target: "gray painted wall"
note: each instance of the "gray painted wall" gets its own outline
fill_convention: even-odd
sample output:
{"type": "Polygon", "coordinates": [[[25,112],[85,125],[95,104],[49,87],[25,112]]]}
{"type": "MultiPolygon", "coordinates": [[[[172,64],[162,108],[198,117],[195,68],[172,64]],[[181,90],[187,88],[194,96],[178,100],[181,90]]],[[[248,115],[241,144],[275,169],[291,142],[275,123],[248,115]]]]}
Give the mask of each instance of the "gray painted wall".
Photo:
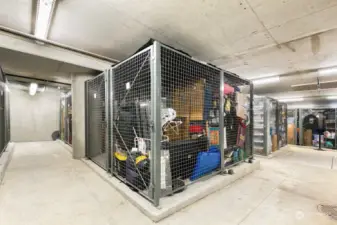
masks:
{"type": "Polygon", "coordinates": [[[60,99],[60,92],[58,89],[48,88],[44,91],[33,96],[29,95],[27,88],[16,84],[10,84],[10,102],[11,124],[11,140],[15,142],[44,141],[48,141],[52,140],[51,135],[55,130],[59,130],[59,121],[60,99]]]}

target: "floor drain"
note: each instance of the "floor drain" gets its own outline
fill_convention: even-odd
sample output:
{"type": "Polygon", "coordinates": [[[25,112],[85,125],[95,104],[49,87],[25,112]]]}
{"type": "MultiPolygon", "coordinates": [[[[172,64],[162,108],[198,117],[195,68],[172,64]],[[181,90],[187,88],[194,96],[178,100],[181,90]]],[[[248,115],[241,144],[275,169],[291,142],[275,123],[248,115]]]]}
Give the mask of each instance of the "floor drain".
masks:
{"type": "Polygon", "coordinates": [[[337,220],[337,206],[331,205],[327,205],[321,204],[317,206],[318,211],[327,215],[332,218],[332,219],[337,220]]]}

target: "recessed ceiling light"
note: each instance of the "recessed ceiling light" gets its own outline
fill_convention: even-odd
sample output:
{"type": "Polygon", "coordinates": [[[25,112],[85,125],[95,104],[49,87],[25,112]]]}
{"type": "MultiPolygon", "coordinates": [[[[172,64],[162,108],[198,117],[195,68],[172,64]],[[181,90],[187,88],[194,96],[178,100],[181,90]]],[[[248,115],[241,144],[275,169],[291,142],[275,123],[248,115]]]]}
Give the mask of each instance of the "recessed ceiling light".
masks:
{"type": "Polygon", "coordinates": [[[33,96],[35,95],[37,91],[38,85],[37,83],[31,83],[30,86],[29,90],[29,94],[33,96]]]}
{"type": "Polygon", "coordinates": [[[336,68],[332,68],[322,69],[317,72],[319,72],[319,76],[326,76],[337,75],[337,68],[335,67],[336,68]]]}
{"type": "Polygon", "coordinates": [[[36,19],[35,26],[35,33],[34,33],[36,37],[42,39],[46,39],[48,34],[50,22],[52,17],[54,7],[55,3],[55,0],[38,0],[37,7],[36,19]]]}
{"type": "Polygon", "coordinates": [[[325,98],[329,99],[334,100],[332,99],[337,99],[337,96],[328,96],[325,98]]]}
{"type": "Polygon", "coordinates": [[[254,85],[258,85],[271,83],[275,83],[280,81],[280,77],[278,76],[272,76],[274,77],[270,77],[259,79],[257,79],[252,81],[254,85]]]}
{"type": "Polygon", "coordinates": [[[302,101],[305,99],[301,97],[296,97],[298,98],[293,98],[279,99],[280,102],[297,102],[302,101]]]}
{"type": "Polygon", "coordinates": [[[307,83],[299,84],[291,85],[291,87],[297,87],[304,86],[313,85],[317,85],[317,82],[313,82],[311,83],[307,83]]]}

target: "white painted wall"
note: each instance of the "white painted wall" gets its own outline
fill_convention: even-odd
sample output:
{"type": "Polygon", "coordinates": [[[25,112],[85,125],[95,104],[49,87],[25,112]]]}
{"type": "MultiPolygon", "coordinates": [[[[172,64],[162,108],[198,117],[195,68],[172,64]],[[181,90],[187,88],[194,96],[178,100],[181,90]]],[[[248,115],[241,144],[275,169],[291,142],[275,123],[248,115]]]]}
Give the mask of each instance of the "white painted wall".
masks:
{"type": "Polygon", "coordinates": [[[42,93],[38,93],[34,96],[30,96],[27,88],[24,88],[16,84],[10,84],[10,102],[11,124],[11,140],[15,142],[44,141],[52,140],[51,135],[54,131],[59,130],[59,121],[60,99],[60,92],[58,89],[48,88],[42,93]]]}

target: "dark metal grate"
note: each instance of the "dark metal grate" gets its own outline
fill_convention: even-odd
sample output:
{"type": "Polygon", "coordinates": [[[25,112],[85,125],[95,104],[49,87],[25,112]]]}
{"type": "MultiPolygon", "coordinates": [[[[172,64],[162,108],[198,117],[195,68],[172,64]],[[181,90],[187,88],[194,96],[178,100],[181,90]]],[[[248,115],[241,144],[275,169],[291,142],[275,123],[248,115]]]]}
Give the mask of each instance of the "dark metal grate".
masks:
{"type": "MultiPolygon", "coordinates": [[[[207,170],[207,165],[197,165],[201,168],[196,169],[199,153],[208,152],[210,145],[219,148],[219,106],[220,70],[194,60],[171,49],[165,47],[161,47],[161,67],[162,79],[161,83],[162,87],[161,93],[162,99],[161,105],[162,117],[162,150],[168,150],[171,174],[173,184],[179,180],[187,183],[195,180],[207,174],[202,172],[207,170]],[[209,137],[213,134],[213,139],[209,137]]],[[[162,189],[166,188],[165,180],[170,180],[162,177],[162,189]]],[[[161,176],[167,176],[163,170],[161,176]]],[[[213,155],[220,154],[218,150],[213,155]]],[[[216,167],[220,167],[219,162],[216,167]]]]}
{"type": "Polygon", "coordinates": [[[1,154],[5,149],[10,140],[10,107],[9,100],[10,102],[9,94],[10,94],[7,80],[0,67],[0,156],[2,155],[1,154]]]}
{"type": "Polygon", "coordinates": [[[235,92],[229,94],[225,94],[225,108],[228,101],[231,103],[230,112],[225,112],[228,110],[225,110],[224,125],[226,130],[225,141],[226,139],[225,154],[225,167],[231,167],[253,157],[253,100],[254,102],[253,93],[253,87],[250,82],[243,79],[235,75],[225,72],[224,75],[224,79],[225,85],[228,85],[234,88],[235,92]]]}
{"type": "Polygon", "coordinates": [[[87,81],[86,86],[87,94],[86,98],[87,102],[86,109],[87,107],[87,129],[87,149],[86,151],[87,157],[100,166],[105,169],[107,169],[108,153],[106,149],[106,109],[105,105],[106,95],[105,90],[106,86],[105,77],[104,73],[91,80],[87,81]]]}
{"type": "Polygon", "coordinates": [[[152,199],[149,192],[150,181],[151,175],[150,171],[151,145],[151,130],[150,126],[151,114],[151,70],[150,66],[151,56],[151,50],[148,48],[117,65],[113,70],[113,88],[113,110],[112,131],[113,135],[112,158],[112,173],[148,199],[152,199]]]}

